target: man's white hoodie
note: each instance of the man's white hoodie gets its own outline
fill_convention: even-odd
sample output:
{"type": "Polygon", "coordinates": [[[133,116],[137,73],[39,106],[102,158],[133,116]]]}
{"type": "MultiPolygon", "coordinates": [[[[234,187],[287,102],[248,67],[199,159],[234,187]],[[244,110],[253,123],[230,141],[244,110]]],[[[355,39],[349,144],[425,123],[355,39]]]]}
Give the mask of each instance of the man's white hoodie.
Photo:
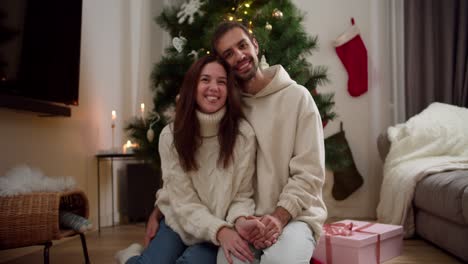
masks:
{"type": "Polygon", "coordinates": [[[325,157],[322,121],[317,107],[309,91],[304,87],[292,80],[282,66],[276,65],[264,70],[264,75],[274,77],[267,86],[254,95],[243,93],[243,108],[246,118],[255,131],[258,144],[257,149],[256,170],[254,199],[256,204],[256,215],[262,215],[272,213],[277,206],[281,206],[292,215],[292,220],[302,221],[307,223],[314,233],[314,238],[318,241],[327,213],[322,197],[322,189],[325,178],[325,157]]]}

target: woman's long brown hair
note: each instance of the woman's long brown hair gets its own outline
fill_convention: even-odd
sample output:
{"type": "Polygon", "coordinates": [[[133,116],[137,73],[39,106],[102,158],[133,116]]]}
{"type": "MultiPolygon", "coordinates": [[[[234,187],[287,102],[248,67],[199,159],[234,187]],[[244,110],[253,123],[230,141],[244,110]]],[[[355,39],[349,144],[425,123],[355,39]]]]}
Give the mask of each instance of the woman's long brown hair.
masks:
{"type": "Polygon", "coordinates": [[[197,105],[196,98],[197,88],[202,69],[209,63],[214,62],[218,63],[223,66],[227,74],[227,97],[225,106],[226,110],[224,117],[220,121],[218,137],[220,146],[220,151],[218,160],[218,164],[226,168],[233,158],[233,151],[237,136],[239,132],[239,121],[243,116],[241,108],[240,93],[239,88],[235,85],[235,80],[228,65],[213,55],[206,55],[193,63],[185,75],[182,85],[179,92],[179,99],[176,105],[176,113],[174,123],[174,144],[179,157],[179,160],[184,171],[196,171],[199,167],[195,158],[196,153],[201,144],[202,140],[200,134],[200,124],[196,114],[197,105]]]}

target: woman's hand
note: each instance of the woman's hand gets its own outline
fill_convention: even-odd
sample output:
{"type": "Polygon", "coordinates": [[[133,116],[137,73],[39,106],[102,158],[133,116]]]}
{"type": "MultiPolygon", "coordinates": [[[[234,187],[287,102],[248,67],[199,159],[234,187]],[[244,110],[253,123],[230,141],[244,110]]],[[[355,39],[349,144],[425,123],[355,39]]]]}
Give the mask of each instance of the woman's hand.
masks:
{"type": "Polygon", "coordinates": [[[241,237],[251,243],[253,243],[254,239],[255,238],[259,237],[263,237],[265,232],[265,226],[257,217],[253,216],[250,216],[246,217],[241,217],[236,220],[235,224],[235,228],[241,237]]]}
{"type": "Polygon", "coordinates": [[[149,244],[156,234],[159,228],[159,224],[163,216],[158,207],[155,207],[153,211],[149,217],[147,224],[146,229],[144,240],[144,247],[146,248],[149,244]]]}
{"type": "Polygon", "coordinates": [[[236,257],[243,262],[253,262],[254,256],[248,245],[247,241],[241,238],[237,232],[231,228],[227,227],[223,227],[218,231],[217,235],[217,239],[223,249],[226,258],[228,263],[232,264],[233,262],[232,258],[230,254],[234,255],[236,257]]]}

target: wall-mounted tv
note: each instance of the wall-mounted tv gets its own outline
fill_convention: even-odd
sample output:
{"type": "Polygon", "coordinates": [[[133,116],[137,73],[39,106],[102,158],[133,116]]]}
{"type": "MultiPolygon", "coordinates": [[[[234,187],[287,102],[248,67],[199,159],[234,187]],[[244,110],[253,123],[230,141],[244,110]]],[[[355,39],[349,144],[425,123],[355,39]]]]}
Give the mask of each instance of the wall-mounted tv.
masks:
{"type": "Polygon", "coordinates": [[[81,38],[82,0],[0,0],[0,107],[7,107],[48,114],[70,116],[71,112],[69,105],[78,105],[79,93],[80,46],[81,38]]]}

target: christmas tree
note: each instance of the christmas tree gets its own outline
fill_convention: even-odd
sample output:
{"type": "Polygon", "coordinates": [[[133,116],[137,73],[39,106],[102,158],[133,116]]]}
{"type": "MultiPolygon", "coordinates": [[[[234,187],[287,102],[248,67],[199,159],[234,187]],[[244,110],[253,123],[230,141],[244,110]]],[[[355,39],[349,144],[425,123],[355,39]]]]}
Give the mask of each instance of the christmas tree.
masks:
{"type": "MultiPolygon", "coordinates": [[[[286,69],[293,80],[307,88],[312,95],[319,109],[324,126],[331,120],[335,118],[335,114],[332,110],[334,105],[333,94],[319,94],[315,88],[328,82],[326,66],[313,66],[306,58],[317,48],[317,37],[309,37],[301,24],[305,16],[288,0],[266,0],[230,1],[208,0],[188,0],[179,6],[167,6],[156,19],[157,23],[171,35],[172,45],[167,47],[161,61],[156,64],[152,73],[152,77],[154,96],[154,108],[152,114],[145,120],[136,117],[126,128],[135,142],[139,144],[138,154],[153,161],[155,165],[159,165],[158,144],[159,134],[164,126],[171,121],[174,110],[175,99],[186,71],[195,59],[210,52],[211,35],[218,24],[225,20],[238,21],[247,26],[257,39],[260,47],[261,63],[271,65],[280,64],[286,69]]],[[[331,157],[327,156],[327,160],[337,161],[340,157],[331,157]]]]}

